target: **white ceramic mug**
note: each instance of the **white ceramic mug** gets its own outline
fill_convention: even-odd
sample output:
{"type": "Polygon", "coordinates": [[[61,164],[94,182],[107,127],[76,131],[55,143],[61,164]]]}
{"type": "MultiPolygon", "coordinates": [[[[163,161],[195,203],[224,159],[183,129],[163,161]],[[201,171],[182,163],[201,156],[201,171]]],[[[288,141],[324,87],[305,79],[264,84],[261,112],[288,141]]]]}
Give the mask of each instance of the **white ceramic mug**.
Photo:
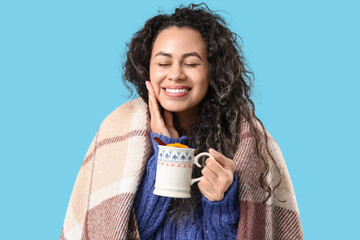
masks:
{"type": "Polygon", "coordinates": [[[159,147],[156,176],[154,195],[157,195],[176,198],[190,198],[190,186],[194,183],[201,180],[202,177],[191,179],[192,175],[192,169],[194,163],[197,167],[201,167],[198,161],[199,157],[206,156],[216,159],[210,154],[205,152],[199,154],[194,157],[195,149],[189,148],[170,147],[161,145],[159,147]]]}

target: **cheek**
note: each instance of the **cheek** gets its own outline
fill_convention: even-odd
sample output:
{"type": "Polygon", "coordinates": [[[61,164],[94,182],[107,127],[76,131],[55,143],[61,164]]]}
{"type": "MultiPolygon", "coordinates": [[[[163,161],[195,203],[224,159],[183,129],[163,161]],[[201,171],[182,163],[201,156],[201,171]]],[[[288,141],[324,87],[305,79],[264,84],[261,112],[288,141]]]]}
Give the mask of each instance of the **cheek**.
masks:
{"type": "Polygon", "coordinates": [[[166,77],[166,73],[163,72],[165,71],[159,71],[155,69],[150,69],[150,81],[152,85],[155,92],[156,96],[159,96],[161,90],[160,86],[164,78],[165,79],[166,77]]]}
{"type": "Polygon", "coordinates": [[[197,84],[198,90],[202,91],[200,90],[204,89],[206,90],[209,85],[209,80],[207,72],[195,72],[191,74],[191,76],[189,75],[193,81],[196,86],[197,84]]]}
{"type": "Polygon", "coordinates": [[[165,79],[167,75],[165,71],[154,71],[151,75],[151,76],[153,80],[154,81],[159,82],[163,80],[164,80],[164,77],[165,79]]]}
{"type": "Polygon", "coordinates": [[[162,80],[162,79],[167,76],[166,75],[167,71],[164,71],[166,70],[160,68],[154,64],[151,64],[150,67],[149,72],[150,70],[150,80],[154,82],[158,82],[162,80]]]}
{"type": "Polygon", "coordinates": [[[200,98],[203,99],[205,96],[208,90],[209,84],[209,79],[207,77],[203,77],[198,83],[198,90],[197,92],[200,98]]]}
{"type": "Polygon", "coordinates": [[[195,82],[208,82],[208,79],[207,81],[209,75],[208,68],[204,67],[196,69],[188,69],[185,71],[186,75],[190,78],[195,82]]]}

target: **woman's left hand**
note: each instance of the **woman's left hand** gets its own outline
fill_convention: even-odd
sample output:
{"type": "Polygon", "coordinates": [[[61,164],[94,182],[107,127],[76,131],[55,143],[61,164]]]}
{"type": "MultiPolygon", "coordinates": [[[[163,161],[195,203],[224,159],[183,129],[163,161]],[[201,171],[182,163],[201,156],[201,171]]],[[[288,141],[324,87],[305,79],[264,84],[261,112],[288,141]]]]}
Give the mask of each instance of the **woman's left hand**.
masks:
{"type": "Polygon", "coordinates": [[[234,172],[233,161],[222,154],[218,152],[211,148],[210,147],[209,152],[216,160],[209,158],[206,160],[206,164],[202,171],[203,177],[199,182],[198,186],[203,195],[210,201],[219,201],[223,199],[225,193],[233,182],[234,172]]]}

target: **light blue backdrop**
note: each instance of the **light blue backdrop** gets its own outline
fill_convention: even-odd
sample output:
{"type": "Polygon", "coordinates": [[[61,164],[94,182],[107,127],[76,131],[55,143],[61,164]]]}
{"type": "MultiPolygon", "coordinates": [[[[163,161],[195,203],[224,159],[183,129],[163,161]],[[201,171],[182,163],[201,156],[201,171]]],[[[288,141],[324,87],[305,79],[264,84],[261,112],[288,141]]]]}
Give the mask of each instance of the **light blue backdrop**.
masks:
{"type": "MultiPolygon", "coordinates": [[[[160,8],[169,13],[180,1],[43,1],[0,1],[0,46],[1,162],[0,182],[1,186],[1,239],[58,239],[74,182],[84,156],[102,120],[118,106],[126,101],[127,92],[122,85],[120,70],[126,42],[160,8]]],[[[359,147],[359,103],[358,90],[360,86],[359,61],[360,52],[359,15],[360,5],[353,1],[243,1],[224,1],[206,1],[212,10],[222,10],[221,14],[228,20],[231,29],[242,37],[245,54],[256,77],[254,96],[257,113],[282,149],[295,189],[306,239],[355,239],[360,222],[358,175],[360,158],[357,151],[359,147]]]]}

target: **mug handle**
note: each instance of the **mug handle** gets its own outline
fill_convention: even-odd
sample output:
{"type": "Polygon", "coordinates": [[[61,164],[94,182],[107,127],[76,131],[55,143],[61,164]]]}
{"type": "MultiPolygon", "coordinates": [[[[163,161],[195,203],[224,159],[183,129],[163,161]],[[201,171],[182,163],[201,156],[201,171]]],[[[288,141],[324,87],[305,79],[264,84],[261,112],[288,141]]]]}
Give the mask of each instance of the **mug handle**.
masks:
{"type": "MultiPolygon", "coordinates": [[[[194,157],[194,164],[198,167],[200,168],[201,166],[198,161],[200,157],[205,156],[207,156],[214,159],[215,161],[215,159],[211,154],[206,152],[203,152],[199,154],[194,157]]],[[[198,178],[191,179],[190,185],[199,181],[204,177],[202,176],[198,178]]]]}

